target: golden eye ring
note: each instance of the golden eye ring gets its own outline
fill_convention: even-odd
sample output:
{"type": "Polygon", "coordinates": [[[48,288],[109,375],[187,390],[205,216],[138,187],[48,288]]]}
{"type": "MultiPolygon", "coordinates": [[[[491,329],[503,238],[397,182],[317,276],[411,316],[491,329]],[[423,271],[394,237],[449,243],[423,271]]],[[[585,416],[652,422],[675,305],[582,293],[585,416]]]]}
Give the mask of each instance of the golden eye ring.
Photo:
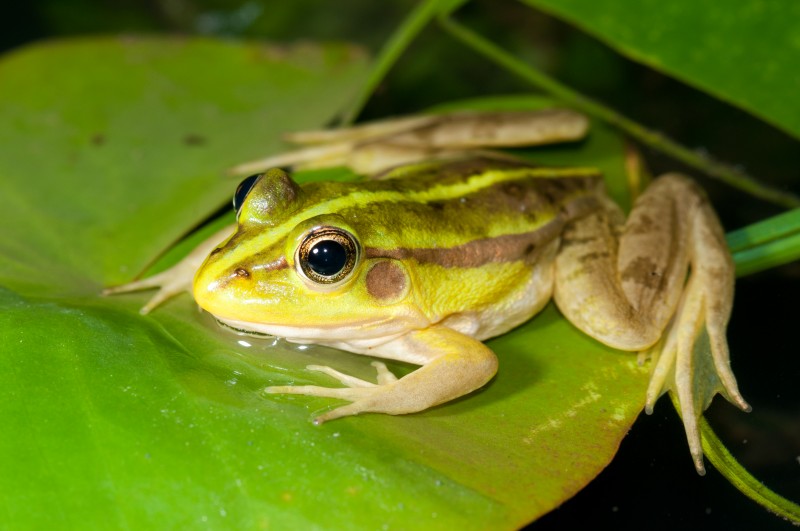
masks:
{"type": "Polygon", "coordinates": [[[322,227],[313,230],[306,235],[298,247],[296,255],[296,263],[301,274],[306,278],[314,283],[328,286],[339,283],[347,278],[354,271],[360,257],[360,247],[355,237],[350,233],[342,229],[334,227],[322,227]]]}

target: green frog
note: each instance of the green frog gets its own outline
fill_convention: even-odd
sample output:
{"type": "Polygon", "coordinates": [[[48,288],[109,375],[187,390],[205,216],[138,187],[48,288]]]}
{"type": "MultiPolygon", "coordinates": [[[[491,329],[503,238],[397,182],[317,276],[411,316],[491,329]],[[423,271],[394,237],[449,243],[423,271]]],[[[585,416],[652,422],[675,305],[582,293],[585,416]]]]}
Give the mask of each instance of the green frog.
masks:
{"type": "Polygon", "coordinates": [[[316,417],[317,423],[360,413],[411,414],[468,394],[490,382],[498,369],[498,357],[482,342],[528,321],[553,298],[562,314],[581,331],[612,348],[651,353],[653,368],[646,398],[648,412],[662,392],[673,390],[678,396],[689,445],[698,472],[704,471],[697,420],[716,392],[748,411],[731,370],[725,332],[733,301],[734,268],[719,221],[701,188],[685,176],[670,173],[655,179],[635,203],[627,219],[606,194],[597,169],[539,167],[486,149],[576,140],[586,134],[587,118],[566,109],[534,112],[460,113],[405,118],[332,131],[308,132],[291,137],[305,148],[235,168],[237,172],[289,165],[309,167],[347,165],[373,177],[361,182],[320,182],[297,185],[283,169],[269,169],[245,179],[235,193],[236,226],[224,229],[171,269],[151,278],[109,290],[108,294],[160,286],[145,312],[177,292],[190,288],[198,304],[222,324],[238,331],[282,337],[293,342],[325,345],[381,359],[400,360],[420,367],[399,379],[381,361],[374,361],[376,381],[366,381],[325,366],[308,366],[339,381],[342,387],[272,386],[265,392],[336,398],[350,402],[316,417]],[[707,348],[697,348],[700,333],[707,335],[707,348]]]}

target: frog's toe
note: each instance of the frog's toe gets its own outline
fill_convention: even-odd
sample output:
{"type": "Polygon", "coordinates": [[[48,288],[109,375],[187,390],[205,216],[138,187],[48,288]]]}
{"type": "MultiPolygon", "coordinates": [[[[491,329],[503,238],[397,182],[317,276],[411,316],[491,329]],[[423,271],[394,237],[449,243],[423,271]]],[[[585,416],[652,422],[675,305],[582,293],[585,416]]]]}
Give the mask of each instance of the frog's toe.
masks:
{"type": "MultiPolygon", "coordinates": [[[[665,392],[670,390],[677,394],[680,411],[691,455],[697,472],[701,475],[705,474],[701,441],[699,431],[699,417],[703,410],[703,406],[697,398],[709,392],[702,382],[696,381],[697,377],[691,369],[687,372],[684,367],[680,367],[679,358],[686,358],[686,353],[680,356],[677,341],[678,334],[676,326],[672,326],[665,341],[660,342],[652,351],[654,365],[647,391],[645,411],[650,415],[653,411],[655,401],[665,392]]],[[[716,390],[709,393],[713,396],[716,390]]]]}
{"type": "Polygon", "coordinates": [[[724,332],[727,316],[714,312],[714,298],[690,280],[690,284],[682,299],[665,336],[654,348],[654,364],[646,398],[646,412],[651,413],[655,402],[664,391],[672,391],[676,395],[692,456],[698,473],[704,474],[702,447],[699,430],[699,418],[717,392],[745,411],[749,411],[750,407],[739,392],[730,364],[728,347],[724,332]]]}
{"type": "Polygon", "coordinates": [[[720,392],[727,400],[746,412],[750,412],[752,408],[743,397],[739,391],[737,382],[730,365],[729,349],[725,335],[724,327],[709,319],[707,326],[710,346],[716,372],[721,384],[720,392]]]}
{"type": "Polygon", "coordinates": [[[397,381],[398,379],[387,367],[383,362],[377,361],[371,362],[371,366],[375,368],[377,372],[377,381],[378,385],[383,385],[391,383],[397,381]]]}
{"type": "Polygon", "coordinates": [[[351,401],[352,403],[332,410],[314,419],[314,424],[320,424],[326,421],[367,411],[373,411],[374,404],[372,398],[384,394],[386,387],[399,380],[382,362],[374,361],[371,365],[377,370],[377,384],[348,375],[327,366],[315,365],[308,365],[307,369],[329,375],[347,387],[341,388],[331,388],[319,386],[272,386],[265,389],[267,394],[296,394],[340,399],[351,401]]]}
{"type": "Polygon", "coordinates": [[[379,378],[392,379],[387,383],[378,385],[346,375],[327,367],[310,365],[309,369],[325,373],[350,386],[342,388],[333,388],[318,386],[275,386],[267,387],[264,391],[269,394],[291,394],[331,398],[350,401],[351,403],[336,408],[314,418],[314,424],[321,424],[327,421],[367,412],[381,412],[391,414],[395,414],[408,412],[407,408],[403,407],[404,400],[393,392],[394,384],[398,379],[384,367],[378,371],[386,370],[384,374],[379,375],[379,378]]]}
{"type": "Polygon", "coordinates": [[[161,288],[164,280],[162,276],[164,273],[150,277],[134,281],[124,284],[109,287],[102,290],[101,295],[106,296],[128,293],[150,289],[157,288],[161,288]]]}
{"type": "Polygon", "coordinates": [[[352,416],[367,411],[359,402],[354,402],[349,404],[336,408],[314,418],[312,422],[316,425],[320,425],[328,421],[348,416],[352,416]]]}
{"type": "Polygon", "coordinates": [[[172,282],[160,286],[158,290],[147,302],[140,310],[140,313],[144,315],[147,314],[167,300],[186,291],[189,291],[191,287],[191,283],[181,282],[172,282]]]}
{"type": "Polygon", "coordinates": [[[150,278],[142,282],[137,282],[121,287],[126,287],[131,288],[112,292],[119,293],[154,288],[158,288],[158,290],[145,304],[140,310],[141,315],[147,314],[167,300],[191,289],[191,280],[186,280],[186,277],[169,275],[170,270],[150,278]]]}
{"type": "Polygon", "coordinates": [[[312,371],[321,372],[330,376],[348,387],[354,388],[363,387],[374,387],[375,384],[341,372],[327,366],[315,365],[310,365],[305,368],[312,371]]]}
{"type": "Polygon", "coordinates": [[[315,418],[312,423],[319,425],[329,420],[374,410],[370,407],[373,402],[372,397],[381,394],[381,387],[370,383],[371,387],[358,387],[330,388],[319,386],[273,386],[265,388],[264,392],[268,394],[295,394],[339,399],[350,401],[351,403],[334,409],[315,418]]]}
{"type": "Polygon", "coordinates": [[[159,289],[140,310],[140,314],[146,314],[161,304],[168,299],[185,291],[188,291],[191,287],[190,276],[188,281],[186,275],[177,275],[171,270],[167,270],[155,276],[125,284],[108,288],[100,292],[104,296],[113,295],[155,288],[159,289]]]}
{"type": "MultiPolygon", "coordinates": [[[[330,376],[348,387],[354,388],[363,387],[376,387],[376,384],[341,372],[327,366],[315,365],[310,365],[305,368],[312,371],[321,372],[330,376]]],[[[377,370],[377,386],[383,385],[397,381],[397,377],[388,369],[384,363],[378,361],[374,361],[370,364],[377,370]]]]}
{"type": "Polygon", "coordinates": [[[190,291],[196,265],[192,262],[183,261],[168,269],[150,277],[118,286],[107,288],[101,292],[105,296],[157,288],[159,289],[140,310],[140,314],[146,314],[167,300],[185,291],[190,291]]]}
{"type": "Polygon", "coordinates": [[[370,391],[370,388],[358,387],[333,388],[309,385],[310,386],[272,386],[264,388],[264,392],[268,394],[295,394],[331,398],[354,401],[366,395],[365,391],[370,391]]]}

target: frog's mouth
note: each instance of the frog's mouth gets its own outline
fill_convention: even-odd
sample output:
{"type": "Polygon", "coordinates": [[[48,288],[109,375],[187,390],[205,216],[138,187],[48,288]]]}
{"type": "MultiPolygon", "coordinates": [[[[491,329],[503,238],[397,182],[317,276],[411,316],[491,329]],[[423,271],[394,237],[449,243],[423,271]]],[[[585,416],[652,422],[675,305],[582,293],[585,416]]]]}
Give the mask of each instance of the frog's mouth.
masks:
{"type": "Polygon", "coordinates": [[[217,318],[214,318],[219,326],[225,329],[230,330],[238,334],[262,338],[278,337],[274,335],[269,333],[256,331],[244,328],[238,327],[233,326],[217,318]]]}
{"type": "Polygon", "coordinates": [[[369,343],[375,341],[384,342],[388,339],[402,335],[413,329],[423,328],[429,324],[412,320],[400,319],[392,316],[364,321],[353,321],[328,327],[311,327],[261,323],[256,323],[213,316],[219,325],[236,333],[258,337],[278,337],[292,342],[305,343],[331,344],[340,342],[365,341],[369,343]]]}

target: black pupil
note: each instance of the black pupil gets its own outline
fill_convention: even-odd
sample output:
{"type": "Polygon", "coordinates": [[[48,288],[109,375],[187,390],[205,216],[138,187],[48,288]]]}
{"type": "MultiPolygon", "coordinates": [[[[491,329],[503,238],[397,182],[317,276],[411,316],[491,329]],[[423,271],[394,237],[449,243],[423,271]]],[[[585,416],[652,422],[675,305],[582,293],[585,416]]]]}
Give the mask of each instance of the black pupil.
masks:
{"type": "Polygon", "coordinates": [[[348,257],[347,252],[343,245],[334,240],[322,240],[314,245],[309,252],[307,260],[308,266],[316,273],[323,276],[332,276],[337,274],[343,270],[347,262],[348,257]]]}
{"type": "Polygon", "coordinates": [[[238,186],[233,197],[233,204],[234,210],[238,213],[248,194],[255,184],[261,175],[260,173],[255,175],[252,175],[243,180],[238,186]]]}

